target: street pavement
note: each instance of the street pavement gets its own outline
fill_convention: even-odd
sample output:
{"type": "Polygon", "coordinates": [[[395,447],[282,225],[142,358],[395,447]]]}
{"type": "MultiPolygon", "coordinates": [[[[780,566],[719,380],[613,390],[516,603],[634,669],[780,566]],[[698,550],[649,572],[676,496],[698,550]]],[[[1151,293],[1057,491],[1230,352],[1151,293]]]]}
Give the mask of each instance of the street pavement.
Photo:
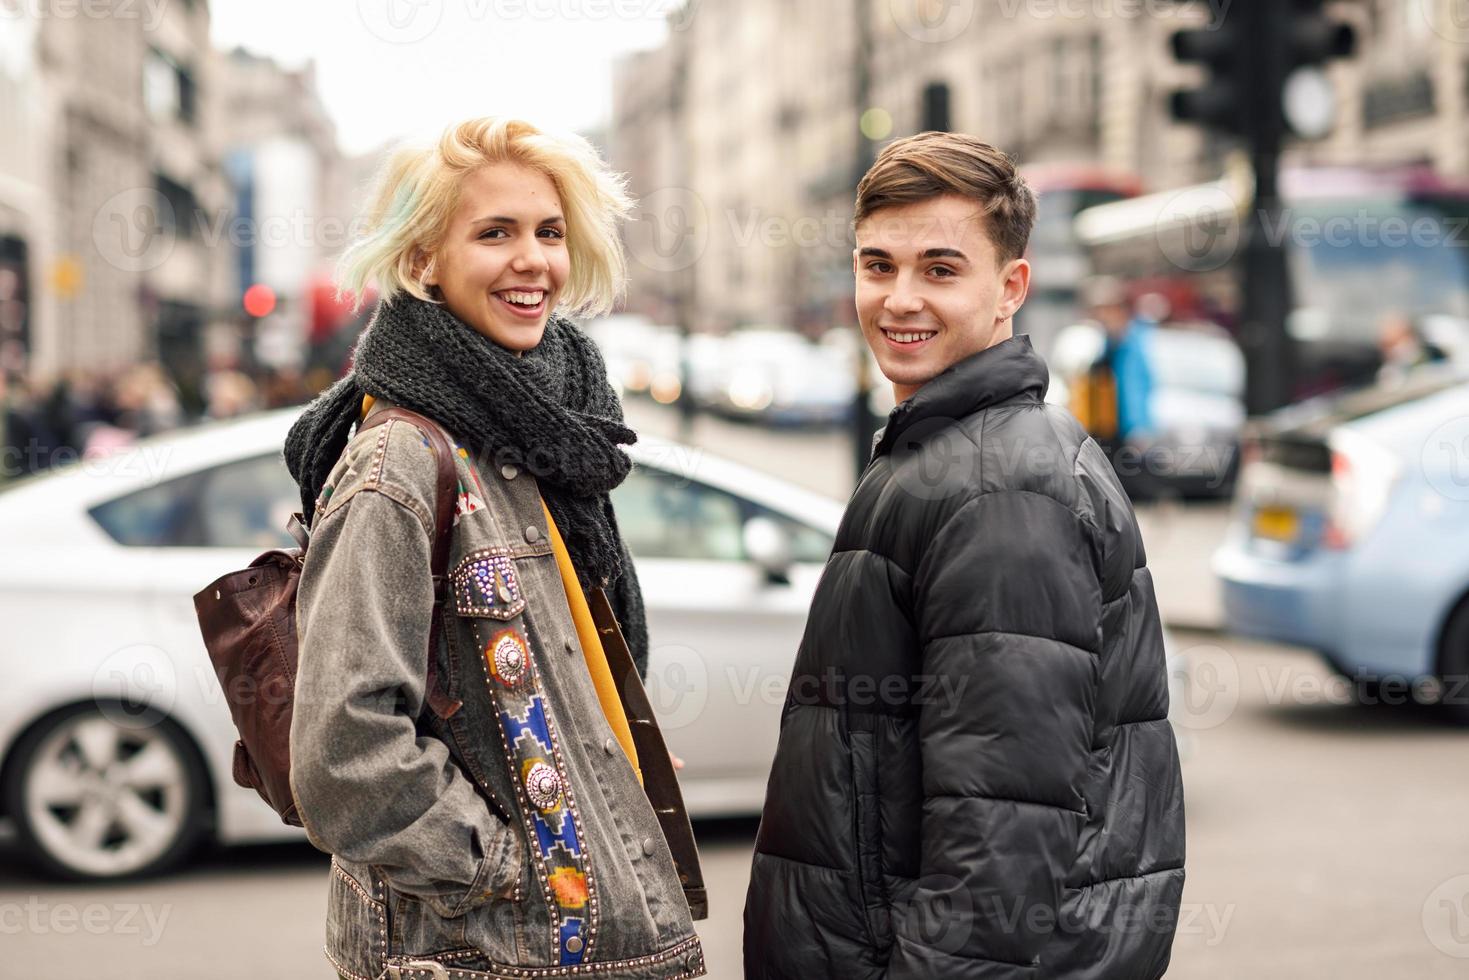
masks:
{"type": "MultiPolygon", "coordinates": [[[[1139,509],[1162,608],[1192,675],[1174,714],[1183,747],[1188,827],[1188,883],[1170,977],[1362,980],[1469,977],[1469,729],[1447,725],[1437,712],[1414,705],[1356,705],[1313,656],[1303,651],[1231,638],[1221,632],[1207,558],[1224,531],[1224,506],[1165,505],[1139,509]]],[[[250,977],[331,978],[321,950],[327,862],[305,844],[212,851],[165,879],[105,886],[57,884],[29,872],[12,844],[0,840],[0,980],[33,976],[63,980],[231,980],[250,977]]],[[[701,419],[694,432],[698,444],[842,499],[851,490],[852,456],[847,442],[829,433],[767,431],[701,419]]],[[[714,913],[701,927],[712,978],[734,980],[741,976],[740,923],[755,825],[745,819],[697,825],[714,913]]],[[[633,420],[643,431],[672,435],[676,427],[670,414],[634,405],[633,420]]]]}
{"type": "MultiPolygon", "coordinates": [[[[1469,976],[1469,783],[1464,768],[1469,730],[1449,726],[1428,708],[1346,705],[1315,658],[1302,651],[1181,632],[1175,636],[1198,670],[1178,727],[1187,747],[1188,878],[1170,978],[1197,980],[1281,977],[1296,980],[1444,980],[1469,976]]],[[[0,977],[70,980],[243,980],[256,977],[331,978],[321,951],[327,860],[302,844],[208,853],[171,878],[103,887],[55,884],[22,869],[13,848],[0,849],[0,977]]],[[[741,975],[740,924],[755,824],[748,819],[698,825],[714,914],[700,928],[714,980],[737,980],[741,975]]]]}

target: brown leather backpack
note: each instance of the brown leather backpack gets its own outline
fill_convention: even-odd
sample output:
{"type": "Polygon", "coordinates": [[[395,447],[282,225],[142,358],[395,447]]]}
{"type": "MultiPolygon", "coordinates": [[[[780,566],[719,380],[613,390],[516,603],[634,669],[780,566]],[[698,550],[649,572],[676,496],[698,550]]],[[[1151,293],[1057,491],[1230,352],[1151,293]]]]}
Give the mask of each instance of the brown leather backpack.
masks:
{"type": "MultiPolygon", "coordinates": [[[[237,785],[255,789],[288,825],[303,826],[291,792],[289,742],[298,658],[296,607],[298,585],[310,538],[299,514],[295,514],[287,527],[300,547],[265,551],[245,569],[224,575],[193,597],[204,642],[240,736],[234,747],[232,774],[237,785]]],[[[358,427],[359,433],[396,417],[421,429],[437,457],[438,471],[434,542],[431,561],[436,609],[429,639],[427,682],[429,708],[441,718],[451,717],[461,705],[449,699],[438,682],[437,655],[440,616],[447,594],[447,570],[457,486],[453,452],[440,428],[422,415],[397,407],[388,407],[374,413],[358,427]]]]}

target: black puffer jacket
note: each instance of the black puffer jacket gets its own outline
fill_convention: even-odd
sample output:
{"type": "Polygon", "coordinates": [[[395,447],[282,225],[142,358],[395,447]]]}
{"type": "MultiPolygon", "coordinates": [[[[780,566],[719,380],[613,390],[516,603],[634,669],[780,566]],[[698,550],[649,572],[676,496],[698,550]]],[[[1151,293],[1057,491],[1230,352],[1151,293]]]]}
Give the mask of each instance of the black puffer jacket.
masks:
{"type": "Polygon", "coordinates": [[[757,845],[745,916],[745,976],[761,980],[1093,977],[1138,980],[1161,976],[1168,962],[1184,877],[1183,793],[1169,709],[1163,642],[1154,591],[1132,509],[1105,457],[1069,414],[1042,402],[1049,375],[1026,337],[1000,343],[951,367],[895,410],[848,508],[817,593],[795,666],[757,845]]]}

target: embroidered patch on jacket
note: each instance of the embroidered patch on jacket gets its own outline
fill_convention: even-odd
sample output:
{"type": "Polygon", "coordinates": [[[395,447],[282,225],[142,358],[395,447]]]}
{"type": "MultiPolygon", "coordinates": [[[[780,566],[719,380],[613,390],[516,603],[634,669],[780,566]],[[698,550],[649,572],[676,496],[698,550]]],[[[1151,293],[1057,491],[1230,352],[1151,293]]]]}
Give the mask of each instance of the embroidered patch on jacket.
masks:
{"type": "Polygon", "coordinates": [[[460,517],[474,514],[484,510],[486,506],[484,490],[479,478],[477,470],[467,451],[455,442],[455,452],[464,463],[469,473],[472,486],[466,486],[462,478],[459,483],[459,495],[456,503],[455,524],[458,524],[460,517]]]}
{"type": "Polygon", "coordinates": [[[505,547],[479,549],[464,557],[451,575],[456,609],[458,615],[508,620],[519,614],[526,607],[513,562],[505,547]]]}
{"type": "Polygon", "coordinates": [[[485,648],[485,655],[490,672],[503,687],[512,688],[519,684],[529,670],[530,665],[528,648],[524,639],[516,629],[508,628],[495,634],[485,648]]]}
{"type": "Polygon", "coordinates": [[[538,874],[544,884],[561,965],[577,965],[586,957],[595,936],[595,908],[589,857],[582,844],[574,802],[553,736],[546,706],[540,693],[531,693],[522,701],[519,691],[501,691],[499,717],[503,738],[518,779],[522,808],[539,860],[538,874]]]}

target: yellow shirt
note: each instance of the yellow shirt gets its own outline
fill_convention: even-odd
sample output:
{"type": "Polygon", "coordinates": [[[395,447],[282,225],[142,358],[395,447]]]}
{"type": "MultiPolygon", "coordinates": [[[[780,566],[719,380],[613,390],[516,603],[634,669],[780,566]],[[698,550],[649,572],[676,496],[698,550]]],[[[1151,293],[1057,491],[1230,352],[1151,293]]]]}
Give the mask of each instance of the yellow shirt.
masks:
{"type": "MultiPolygon", "coordinates": [[[[587,668],[594,685],[603,714],[637,775],[640,783],[643,779],[630,727],[586,599],[578,581],[568,551],[549,511],[542,502],[553,551],[587,668]]],[[[366,395],[360,415],[364,418],[374,403],[373,396],[366,395]]]]}
{"type": "Polygon", "coordinates": [[[629,724],[586,598],[580,586],[567,549],[550,513],[543,501],[543,508],[555,557],[585,660],[604,715],[641,783],[643,779],[629,724]]]}

